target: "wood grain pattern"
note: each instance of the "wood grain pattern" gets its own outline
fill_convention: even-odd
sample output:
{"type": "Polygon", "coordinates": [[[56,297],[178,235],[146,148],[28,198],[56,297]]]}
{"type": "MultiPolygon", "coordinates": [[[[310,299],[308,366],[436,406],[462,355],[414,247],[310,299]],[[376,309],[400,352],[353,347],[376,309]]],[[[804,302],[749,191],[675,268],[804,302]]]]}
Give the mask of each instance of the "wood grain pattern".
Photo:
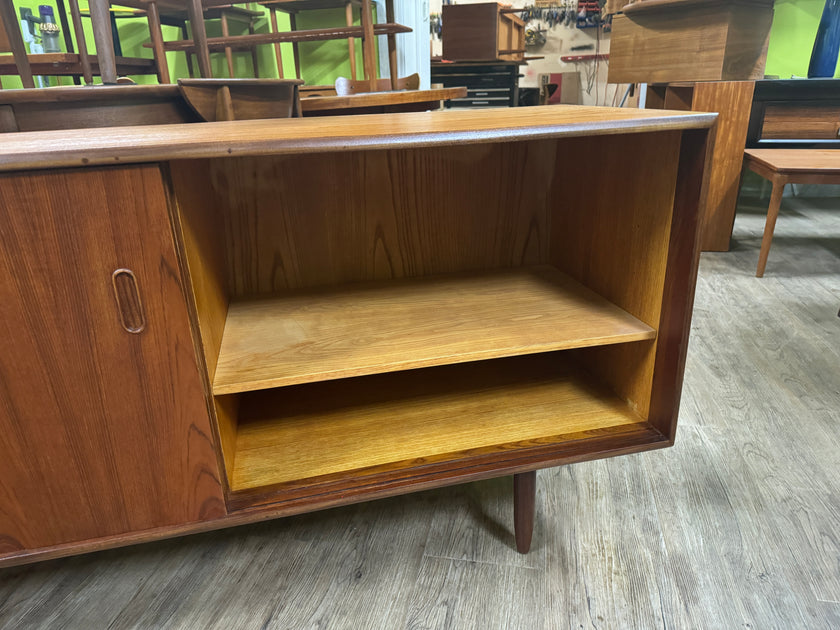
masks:
{"type": "Polygon", "coordinates": [[[456,467],[458,458],[485,448],[499,453],[534,446],[582,440],[607,428],[644,423],[627,405],[593,383],[559,356],[551,354],[429,369],[421,373],[405,372],[254,393],[242,398],[232,491],[286,484],[289,488],[309,486],[314,478],[332,475],[371,474],[379,470],[407,469],[431,461],[449,461],[456,467]]]}
{"type": "Polygon", "coordinates": [[[840,127],[840,105],[836,104],[806,103],[793,102],[766,102],[759,137],[763,139],[816,139],[837,140],[840,127]]]}
{"type": "Polygon", "coordinates": [[[766,167],[772,171],[796,176],[809,174],[824,175],[840,175],[840,150],[810,149],[749,149],[744,152],[748,164],[757,163],[766,167]]]}
{"type": "Polygon", "coordinates": [[[754,80],[763,78],[769,34],[773,17],[772,3],[758,3],[678,2],[679,7],[668,7],[652,2],[643,2],[634,10],[614,17],[610,52],[609,83],[653,83],[683,81],[711,81],[754,80]]]}
{"type": "MultiPolygon", "coordinates": [[[[557,183],[551,195],[552,264],[650,326],[658,329],[661,311],[681,138],[679,133],[670,132],[640,136],[568,141],[558,148],[557,183]],[[629,166],[625,156],[632,154],[646,157],[629,166]],[[570,182],[587,181],[587,186],[564,185],[570,182]],[[569,208],[583,208],[587,211],[571,212],[569,208]],[[621,196],[613,195],[615,189],[621,189],[621,196]],[[644,283],[635,282],[635,278],[646,278],[644,283]],[[597,161],[597,171],[590,166],[597,161]]],[[[656,344],[636,344],[588,350],[585,360],[594,373],[607,382],[645,418],[648,414],[656,344]]]]}
{"type": "Polygon", "coordinates": [[[702,251],[728,251],[734,221],[743,155],[747,135],[754,85],[751,81],[697,83],[694,87],[695,94],[692,106],[693,111],[717,112],[719,116],[714,136],[713,152],[707,174],[709,181],[701,229],[702,233],[701,245],[702,251]]]}
{"type": "Polygon", "coordinates": [[[549,243],[544,200],[553,175],[555,146],[552,142],[534,142],[412,150],[386,151],[215,161],[203,167],[209,174],[213,192],[226,209],[222,230],[226,240],[230,297],[247,297],[295,289],[540,264],[546,263],[549,243]]]}
{"type": "Polygon", "coordinates": [[[332,151],[336,152],[380,148],[416,148],[434,146],[487,143],[572,136],[629,133],[669,129],[706,128],[713,124],[716,116],[705,114],[675,114],[661,111],[567,106],[528,107],[513,118],[491,111],[472,111],[389,114],[330,120],[307,120],[239,121],[213,124],[197,128],[193,125],[148,126],[142,129],[115,128],[108,134],[91,134],[85,131],[65,131],[53,133],[47,146],[39,134],[21,133],[0,143],[0,171],[31,168],[141,162],[194,158],[332,151]]]}
{"type": "Polygon", "coordinates": [[[216,395],[385,372],[541,352],[653,339],[656,331],[563,274],[547,266],[486,273],[436,277],[406,282],[367,284],[290,294],[279,297],[231,304],[228,314],[213,386],[216,395]]]}
{"type": "Polygon", "coordinates": [[[188,105],[205,121],[255,119],[292,118],[296,109],[298,96],[296,88],[301,82],[297,80],[275,79],[230,80],[220,79],[179,79],[178,84],[180,91],[188,105]],[[219,117],[217,110],[220,94],[227,90],[226,102],[230,103],[224,108],[231,111],[224,117],[219,117]]]}
{"type": "Polygon", "coordinates": [[[416,90],[396,92],[382,92],[362,93],[343,96],[316,96],[301,99],[301,108],[305,116],[327,111],[342,110],[358,108],[390,107],[410,103],[431,103],[438,105],[439,101],[465,97],[468,91],[466,87],[456,87],[427,90],[416,90]]]}
{"type": "Polygon", "coordinates": [[[0,436],[1,554],[219,517],[225,513],[204,394],[198,372],[160,172],[152,167],[4,175],[0,187],[0,278],[2,345],[0,356],[0,436]],[[121,325],[111,283],[111,274],[121,267],[133,269],[141,289],[147,327],[139,334],[128,334],[121,325]]]}

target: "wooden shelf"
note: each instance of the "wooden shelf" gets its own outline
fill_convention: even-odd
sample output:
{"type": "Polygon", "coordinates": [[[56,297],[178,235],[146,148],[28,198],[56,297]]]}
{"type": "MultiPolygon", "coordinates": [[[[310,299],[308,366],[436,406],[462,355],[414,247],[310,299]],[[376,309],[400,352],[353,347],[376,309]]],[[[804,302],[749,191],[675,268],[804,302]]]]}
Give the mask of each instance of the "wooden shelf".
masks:
{"type": "MultiPolygon", "coordinates": [[[[210,51],[220,51],[228,47],[234,50],[249,50],[256,46],[261,45],[279,43],[295,43],[321,41],[354,38],[358,39],[365,35],[362,26],[340,27],[271,33],[265,33],[220,37],[211,37],[206,40],[210,51]]],[[[374,35],[378,36],[412,32],[409,27],[397,24],[380,23],[374,25],[374,35]]],[[[194,42],[190,40],[165,41],[164,46],[165,51],[184,51],[193,52],[195,48],[194,42]]],[[[143,46],[151,47],[150,43],[143,46]]]]}
{"type": "Polygon", "coordinates": [[[283,297],[232,303],[228,311],[213,386],[216,395],[416,368],[549,351],[653,339],[656,331],[556,269],[544,266],[392,282],[365,284],[297,292],[283,297]]]}
{"type": "MultiPolygon", "coordinates": [[[[27,55],[34,75],[54,76],[77,75],[83,75],[79,54],[73,53],[43,53],[27,55]]],[[[155,74],[157,70],[153,59],[129,57],[116,57],[117,71],[122,75],[142,75],[155,74]]],[[[18,75],[18,70],[11,55],[0,55],[0,75],[18,75]]],[[[100,73],[98,58],[94,55],[89,56],[93,74],[97,77],[100,73]]]]}
{"type": "Polygon", "coordinates": [[[595,384],[588,375],[566,362],[559,353],[536,355],[419,370],[271,390],[242,396],[231,487],[234,492],[264,488],[279,491],[326,483],[338,477],[390,474],[409,468],[444,464],[492,453],[498,455],[550,445],[577,441],[584,450],[588,441],[619,433],[635,432],[653,435],[648,424],[611,392],[595,384]]]}

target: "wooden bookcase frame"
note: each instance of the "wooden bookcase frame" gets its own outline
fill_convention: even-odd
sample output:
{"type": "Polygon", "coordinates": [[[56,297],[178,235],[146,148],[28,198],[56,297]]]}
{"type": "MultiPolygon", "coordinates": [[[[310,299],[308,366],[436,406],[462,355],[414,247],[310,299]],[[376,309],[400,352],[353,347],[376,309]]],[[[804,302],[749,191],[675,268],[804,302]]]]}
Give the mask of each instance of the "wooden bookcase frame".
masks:
{"type": "MultiPolygon", "coordinates": [[[[5,196],[13,220],[28,224],[25,188],[59,180],[67,194],[38,193],[57,222],[80,204],[105,204],[87,224],[86,238],[98,239],[97,220],[113,231],[133,211],[172,231],[122,238],[126,247],[143,252],[142,274],[133,269],[139,299],[155,272],[170,290],[142,299],[149,325],[130,335],[139,353],[148,337],[163,358],[145,357],[143,365],[166,383],[168,364],[193,384],[189,409],[176,428],[165,410],[174,391],[156,401],[156,412],[143,420],[157,443],[178,453],[205,487],[169,474],[165,491],[191,497],[189,517],[162,516],[140,531],[122,519],[93,522],[82,537],[74,533],[74,516],[47,495],[16,497],[15,513],[24,515],[30,502],[61,528],[30,544],[20,536],[24,522],[0,520],[0,532],[12,546],[1,551],[0,565],[16,564],[227,526],[483,478],[517,473],[517,502],[533,499],[532,471],[549,466],[669,446],[674,440],[698,260],[698,228],[709,134],[715,115],[563,106],[532,108],[511,117],[504,111],[469,111],[121,128],[106,133],[55,131],[48,147],[37,133],[10,134],[0,151],[0,168],[22,192],[5,196]],[[195,362],[186,360],[183,339],[167,358],[166,313],[193,337],[195,362]],[[206,458],[214,449],[218,469],[206,458]]],[[[96,293],[96,312],[80,313],[78,328],[95,315],[110,328],[118,324],[108,287],[98,286],[98,274],[66,273],[73,286],[58,297],[96,293]]],[[[49,448],[85,476],[74,426],[30,426],[25,414],[0,418],[23,437],[56,429],[78,446],[66,453],[60,439],[49,448]]],[[[118,395],[85,423],[127,449],[135,441],[136,421],[108,415],[118,395]]],[[[122,481],[103,474],[79,489],[88,500],[100,493],[118,496],[122,481]]],[[[72,499],[73,479],[50,466],[37,471],[37,483],[53,484],[72,499]]],[[[124,496],[125,515],[153,508],[148,495],[124,496]]],[[[133,266],[105,248],[94,256],[105,268],[133,266]]],[[[517,546],[528,548],[528,513],[517,513],[517,546]]],[[[69,380],[82,396],[102,395],[101,384],[69,380]]],[[[28,468],[13,467],[8,479],[34,483],[28,468]]],[[[12,398],[6,409],[22,409],[30,383],[12,398]]],[[[76,344],[68,330],[50,332],[63,344],[76,344]]],[[[153,464],[165,451],[150,445],[147,456],[153,464]]]]}

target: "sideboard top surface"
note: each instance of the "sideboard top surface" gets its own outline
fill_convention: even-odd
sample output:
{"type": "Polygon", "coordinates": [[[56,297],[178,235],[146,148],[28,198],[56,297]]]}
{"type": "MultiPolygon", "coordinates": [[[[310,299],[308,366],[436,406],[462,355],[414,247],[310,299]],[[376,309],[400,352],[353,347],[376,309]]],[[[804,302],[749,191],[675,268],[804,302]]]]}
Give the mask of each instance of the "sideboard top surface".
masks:
{"type": "Polygon", "coordinates": [[[4,134],[0,149],[0,171],[152,162],[165,160],[346,151],[369,149],[391,149],[543,139],[577,136],[708,128],[714,124],[717,114],[637,109],[553,105],[512,110],[507,109],[425,112],[300,119],[251,120],[225,122],[32,132],[4,134]]]}

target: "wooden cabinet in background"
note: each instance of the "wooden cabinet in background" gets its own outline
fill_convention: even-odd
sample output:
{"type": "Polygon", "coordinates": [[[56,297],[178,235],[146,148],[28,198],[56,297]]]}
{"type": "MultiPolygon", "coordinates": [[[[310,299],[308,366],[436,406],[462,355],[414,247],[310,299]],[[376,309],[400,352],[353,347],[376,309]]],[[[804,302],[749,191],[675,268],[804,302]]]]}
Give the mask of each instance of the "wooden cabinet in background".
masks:
{"type": "Polygon", "coordinates": [[[613,16],[608,79],[609,83],[661,83],[689,81],[730,81],[755,80],[763,78],[770,31],[772,25],[774,0],[647,0],[624,6],[622,15],[613,16]]]}
{"type": "Polygon", "coordinates": [[[524,21],[514,13],[520,10],[505,8],[495,2],[462,5],[444,5],[442,16],[443,23],[442,42],[444,59],[451,61],[490,61],[494,60],[523,61],[525,53],[524,21]]]}
{"type": "Polygon", "coordinates": [[[109,133],[54,131],[48,146],[39,134],[7,134],[0,149],[0,290],[0,383],[0,564],[9,565],[496,476],[516,474],[516,546],[527,549],[533,517],[534,473],[539,468],[669,446],[674,441],[698,258],[697,229],[708,133],[715,115],[569,107],[531,107],[511,117],[504,110],[443,112],[122,128],[109,133]]]}
{"type": "Polygon", "coordinates": [[[736,209],[741,170],[749,120],[749,114],[755,81],[724,81],[713,82],[658,84],[648,86],[646,108],[703,112],[714,112],[719,114],[714,136],[713,153],[707,173],[709,180],[703,213],[701,233],[701,251],[729,251],[736,209]]]}

